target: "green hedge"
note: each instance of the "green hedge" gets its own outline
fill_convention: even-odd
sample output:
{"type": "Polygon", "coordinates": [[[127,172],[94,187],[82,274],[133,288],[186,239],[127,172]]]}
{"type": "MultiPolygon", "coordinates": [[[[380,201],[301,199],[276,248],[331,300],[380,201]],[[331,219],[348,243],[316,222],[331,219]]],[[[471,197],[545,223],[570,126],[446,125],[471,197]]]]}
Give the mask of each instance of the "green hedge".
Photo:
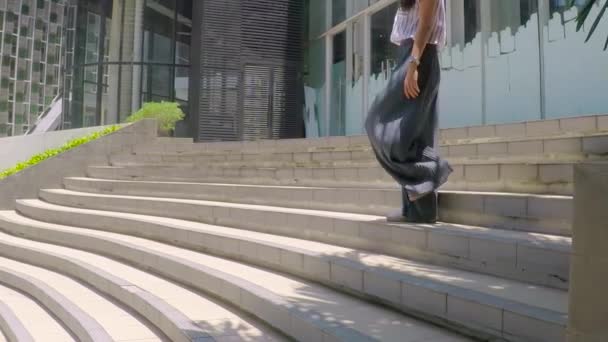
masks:
{"type": "Polygon", "coordinates": [[[93,133],[83,137],[73,139],[58,148],[49,149],[41,153],[36,154],[26,161],[19,163],[12,167],[1,172],[0,173],[0,180],[8,177],[21,171],[37,164],[45,160],[82,145],[117,131],[122,127],[115,125],[106,128],[101,131],[93,133]]]}
{"type": "Polygon", "coordinates": [[[178,103],[174,102],[150,102],[144,104],[140,110],[128,117],[126,121],[130,123],[145,119],[156,119],[158,123],[158,133],[162,136],[168,136],[175,128],[177,122],[183,120],[185,116],[178,103]]]}

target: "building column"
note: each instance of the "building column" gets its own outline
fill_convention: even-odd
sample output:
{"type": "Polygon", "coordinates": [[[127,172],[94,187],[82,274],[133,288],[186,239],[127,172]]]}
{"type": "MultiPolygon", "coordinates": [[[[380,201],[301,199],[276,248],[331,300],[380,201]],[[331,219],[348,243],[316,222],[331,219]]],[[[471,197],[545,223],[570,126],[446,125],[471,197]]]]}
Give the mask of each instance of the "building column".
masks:
{"type": "MultiPolygon", "coordinates": [[[[109,49],[109,62],[132,62],[136,60],[135,53],[137,51],[141,52],[141,36],[143,33],[143,20],[141,11],[143,11],[143,1],[127,0],[115,0],[113,4],[109,49]],[[139,36],[138,40],[135,37],[137,32],[139,36]],[[139,17],[135,14],[140,13],[139,17]],[[135,6],[141,6],[139,9],[135,6]]],[[[108,68],[109,71],[108,114],[103,123],[108,124],[118,123],[132,112],[133,98],[136,93],[133,88],[135,68],[130,64],[111,64],[108,68]]],[[[139,74],[141,74],[141,68],[139,68],[139,74]]]]}
{"type": "MultiPolygon", "coordinates": [[[[107,114],[103,119],[102,124],[113,124],[118,122],[118,110],[119,93],[120,89],[119,82],[120,65],[109,64],[108,67],[108,83],[107,114]]],[[[122,27],[121,19],[123,10],[124,0],[113,0],[112,12],[109,44],[107,47],[109,54],[109,62],[113,62],[120,61],[121,35],[122,27]]]]}
{"type": "Polygon", "coordinates": [[[369,100],[369,84],[371,72],[371,58],[372,48],[371,44],[372,16],[371,14],[367,14],[363,16],[363,76],[363,108],[362,112],[361,123],[362,130],[364,133],[365,122],[370,105],[369,100]]]}
{"type": "Polygon", "coordinates": [[[608,162],[584,164],[576,167],[575,174],[573,241],[571,265],[570,286],[570,300],[568,334],[568,342],[599,342],[606,341],[608,333],[608,274],[608,162]]]}
{"type": "Polygon", "coordinates": [[[331,103],[332,89],[332,79],[333,49],[333,36],[329,35],[324,36],[325,44],[325,92],[324,113],[324,117],[323,119],[324,123],[325,135],[323,135],[327,137],[331,136],[331,125],[332,107],[331,103]]]}
{"type": "Polygon", "coordinates": [[[481,49],[480,53],[481,73],[481,88],[482,110],[482,125],[487,125],[487,79],[486,70],[487,46],[492,30],[492,23],[493,19],[491,9],[492,11],[492,2],[480,0],[479,2],[480,20],[479,20],[481,31],[481,49]]]}
{"type": "MultiPolygon", "coordinates": [[[[133,62],[143,62],[143,50],[144,28],[144,6],[145,0],[135,0],[134,15],[134,25],[133,48],[133,62]]],[[[142,65],[134,64],[133,67],[131,108],[131,112],[134,112],[140,109],[141,105],[141,89],[142,65]]]]}

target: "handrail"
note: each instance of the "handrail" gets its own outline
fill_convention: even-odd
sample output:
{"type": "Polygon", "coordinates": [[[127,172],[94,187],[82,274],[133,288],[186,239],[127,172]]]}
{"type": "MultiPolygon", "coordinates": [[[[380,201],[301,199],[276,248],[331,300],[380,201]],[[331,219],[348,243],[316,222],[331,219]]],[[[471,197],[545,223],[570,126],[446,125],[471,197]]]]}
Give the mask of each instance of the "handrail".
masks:
{"type": "Polygon", "coordinates": [[[54,106],[58,101],[62,99],[63,94],[61,89],[56,96],[50,104],[38,117],[34,125],[33,125],[26,131],[25,135],[28,135],[33,133],[36,129],[40,123],[51,111],[54,107],[54,106]]]}

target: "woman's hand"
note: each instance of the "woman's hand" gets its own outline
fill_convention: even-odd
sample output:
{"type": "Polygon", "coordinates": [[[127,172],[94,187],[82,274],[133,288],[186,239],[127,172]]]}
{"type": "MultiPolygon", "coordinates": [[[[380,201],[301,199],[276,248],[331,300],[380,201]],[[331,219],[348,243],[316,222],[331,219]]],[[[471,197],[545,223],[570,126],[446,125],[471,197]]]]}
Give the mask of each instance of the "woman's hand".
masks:
{"type": "Polygon", "coordinates": [[[417,98],[420,93],[418,82],[418,72],[417,67],[415,63],[410,63],[407,72],[404,82],[404,93],[407,99],[413,99],[417,98]]]}

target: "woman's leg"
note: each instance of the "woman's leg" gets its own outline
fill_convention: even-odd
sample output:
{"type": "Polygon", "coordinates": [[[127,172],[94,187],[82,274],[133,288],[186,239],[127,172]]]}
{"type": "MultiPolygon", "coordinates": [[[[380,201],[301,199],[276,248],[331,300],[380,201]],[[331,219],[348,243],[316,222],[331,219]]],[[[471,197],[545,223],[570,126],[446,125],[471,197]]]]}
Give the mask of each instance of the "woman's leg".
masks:
{"type": "Polygon", "coordinates": [[[433,192],[413,202],[410,202],[406,191],[404,189],[403,194],[403,200],[406,207],[405,216],[409,222],[430,223],[435,223],[438,218],[438,195],[436,191],[433,192]]]}
{"type": "MultiPolygon", "coordinates": [[[[436,191],[439,186],[444,183],[450,171],[448,164],[439,157],[434,149],[437,118],[436,107],[440,73],[437,52],[433,49],[427,49],[421,60],[419,71],[419,81],[422,92],[417,99],[406,99],[403,93],[403,81],[407,67],[404,60],[391,76],[386,88],[378,95],[371,107],[365,125],[371,145],[380,164],[405,190],[403,208],[388,218],[402,222],[434,222],[437,216],[436,191]],[[411,201],[418,202],[410,205],[411,201]]],[[[409,54],[408,44],[404,46],[409,54]]]]}
{"type": "MultiPolygon", "coordinates": [[[[393,222],[407,222],[430,223],[435,223],[438,218],[438,193],[434,191],[427,195],[415,201],[411,201],[406,189],[402,187],[402,212],[395,215],[391,215],[388,219],[393,222]]],[[[419,146],[424,146],[433,148],[436,146],[438,129],[437,124],[437,117],[436,104],[433,104],[432,113],[423,130],[420,140],[419,146]]],[[[423,151],[418,151],[419,155],[423,155],[423,151]]]]}

